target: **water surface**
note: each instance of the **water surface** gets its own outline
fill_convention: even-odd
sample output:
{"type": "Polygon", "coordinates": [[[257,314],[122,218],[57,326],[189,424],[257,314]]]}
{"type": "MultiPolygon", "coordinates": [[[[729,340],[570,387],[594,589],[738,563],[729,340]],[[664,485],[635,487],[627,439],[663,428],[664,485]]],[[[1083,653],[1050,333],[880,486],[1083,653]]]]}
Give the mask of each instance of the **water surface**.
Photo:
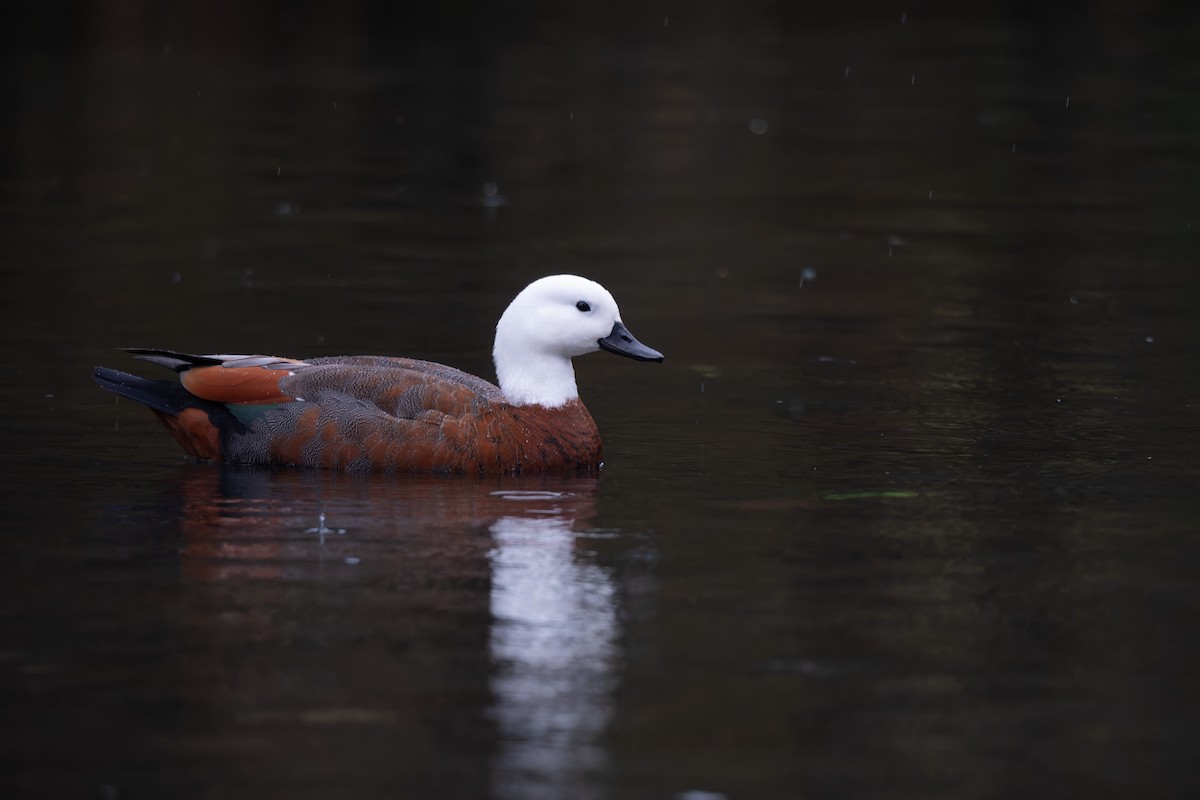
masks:
{"type": "Polygon", "coordinates": [[[651,10],[636,4],[390,11],[344,3],[337,11],[164,9],[132,3],[81,8],[62,22],[38,6],[11,11],[3,93],[14,120],[3,129],[1,397],[7,423],[0,468],[7,531],[0,538],[2,772],[11,797],[1183,797],[1195,791],[1197,535],[1198,170],[1195,31],[1164,7],[1137,12],[902,9],[867,3],[817,14],[770,2],[651,10]],[[586,274],[611,288],[637,337],[668,355],[663,366],[593,355],[576,361],[580,388],[606,439],[601,475],[477,480],[232,469],[186,462],[148,414],[93,387],[92,365],[126,366],[119,345],[307,356],[379,352],[429,358],[490,377],[489,344],[499,312],[529,279],[561,270],[586,274]]]}

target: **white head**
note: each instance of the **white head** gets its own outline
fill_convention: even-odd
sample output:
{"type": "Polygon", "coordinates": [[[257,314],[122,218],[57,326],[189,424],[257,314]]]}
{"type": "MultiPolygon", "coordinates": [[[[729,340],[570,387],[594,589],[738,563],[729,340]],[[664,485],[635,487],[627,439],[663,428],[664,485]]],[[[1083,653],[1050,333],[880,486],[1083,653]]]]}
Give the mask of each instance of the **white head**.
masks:
{"type": "Polygon", "coordinates": [[[497,326],[493,354],[499,385],[507,400],[515,405],[540,405],[553,408],[561,406],[578,395],[571,358],[603,349],[640,360],[663,361],[663,355],[637,342],[623,325],[619,309],[612,295],[597,282],[573,275],[556,275],[537,280],[520,292],[502,315],[497,326]]]}

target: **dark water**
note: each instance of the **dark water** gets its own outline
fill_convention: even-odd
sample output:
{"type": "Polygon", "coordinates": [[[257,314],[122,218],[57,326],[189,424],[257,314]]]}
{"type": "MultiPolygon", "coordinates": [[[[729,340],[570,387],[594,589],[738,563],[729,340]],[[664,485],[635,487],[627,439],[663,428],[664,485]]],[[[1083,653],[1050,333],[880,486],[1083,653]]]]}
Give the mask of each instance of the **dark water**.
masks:
{"type": "Polygon", "coordinates": [[[14,4],[5,18],[0,379],[5,532],[0,537],[0,774],[6,797],[942,798],[1188,796],[1196,791],[1200,589],[1197,352],[1200,348],[1200,55],[1188,6],[1076,5],[1060,13],[1000,4],[976,8],[851,3],[835,11],[784,4],[465,4],[437,10],[136,4],[14,4]],[[581,390],[606,438],[602,477],[473,481],[230,469],[186,463],[148,414],[93,387],[93,364],[124,366],[118,345],[291,355],[384,353],[432,358],[490,377],[490,335],[502,307],[531,278],[564,270],[605,282],[640,339],[668,354],[662,367],[594,355],[577,361],[581,390]]]}

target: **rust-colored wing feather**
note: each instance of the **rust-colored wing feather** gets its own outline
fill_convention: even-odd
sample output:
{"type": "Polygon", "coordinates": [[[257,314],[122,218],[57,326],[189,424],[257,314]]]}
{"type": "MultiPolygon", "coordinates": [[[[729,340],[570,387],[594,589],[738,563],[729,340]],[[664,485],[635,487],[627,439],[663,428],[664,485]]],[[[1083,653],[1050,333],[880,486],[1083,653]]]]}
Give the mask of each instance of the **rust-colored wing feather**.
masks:
{"type": "Polygon", "coordinates": [[[242,359],[217,366],[210,366],[188,369],[181,374],[180,381],[191,394],[204,399],[222,403],[247,404],[260,404],[288,402],[294,399],[280,388],[281,381],[292,373],[287,367],[297,367],[305,362],[293,362],[281,363],[273,360],[270,365],[258,364],[244,365],[240,362],[254,359],[242,359]]]}

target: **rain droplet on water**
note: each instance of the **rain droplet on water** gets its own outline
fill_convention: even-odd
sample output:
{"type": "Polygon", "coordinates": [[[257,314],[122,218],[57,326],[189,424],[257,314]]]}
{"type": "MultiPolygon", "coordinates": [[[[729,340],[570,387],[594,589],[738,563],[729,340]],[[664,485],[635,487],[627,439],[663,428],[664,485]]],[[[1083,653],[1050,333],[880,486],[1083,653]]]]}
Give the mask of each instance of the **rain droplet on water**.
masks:
{"type": "Polygon", "coordinates": [[[506,202],[504,196],[499,193],[498,186],[496,182],[489,181],[483,185],[482,192],[483,196],[482,203],[484,207],[493,208],[503,206],[506,202]]]}

